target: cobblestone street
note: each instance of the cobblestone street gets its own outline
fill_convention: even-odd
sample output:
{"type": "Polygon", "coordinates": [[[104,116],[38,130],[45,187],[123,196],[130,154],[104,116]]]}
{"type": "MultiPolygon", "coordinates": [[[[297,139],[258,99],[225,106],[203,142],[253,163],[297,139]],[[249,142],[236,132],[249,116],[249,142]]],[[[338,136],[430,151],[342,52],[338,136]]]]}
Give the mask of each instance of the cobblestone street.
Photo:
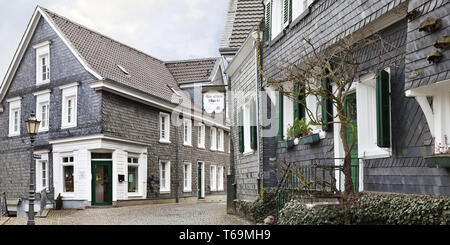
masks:
{"type": "MultiPolygon", "coordinates": [[[[71,210],[51,211],[46,218],[36,218],[35,220],[37,225],[248,225],[252,223],[233,215],[226,215],[226,203],[183,203],[181,204],[168,204],[150,205],[110,208],[90,208],[83,210],[71,210]]],[[[28,218],[11,218],[3,225],[26,225],[28,218]]]]}

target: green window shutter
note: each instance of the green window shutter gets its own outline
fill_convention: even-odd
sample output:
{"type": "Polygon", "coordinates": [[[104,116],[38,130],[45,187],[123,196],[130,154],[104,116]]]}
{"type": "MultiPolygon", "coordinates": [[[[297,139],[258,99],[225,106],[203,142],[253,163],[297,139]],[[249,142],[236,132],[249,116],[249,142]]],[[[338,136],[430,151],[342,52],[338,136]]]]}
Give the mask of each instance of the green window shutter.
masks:
{"type": "Polygon", "coordinates": [[[283,26],[286,27],[291,22],[292,14],[292,7],[291,9],[292,4],[292,0],[283,0],[283,26]]]}
{"type": "MultiPolygon", "coordinates": [[[[294,121],[297,117],[300,120],[305,117],[306,117],[306,110],[305,105],[300,102],[295,101],[293,106],[294,108],[294,121]]],[[[297,84],[295,85],[294,86],[294,92],[296,95],[299,94],[299,85],[297,84]]],[[[302,95],[298,95],[298,100],[303,102],[304,104],[304,96],[302,95]]],[[[298,132],[295,132],[295,137],[298,137],[301,136],[296,133],[298,132]]],[[[300,92],[304,93],[304,89],[300,92]]]]}
{"type": "Polygon", "coordinates": [[[239,150],[242,154],[244,151],[244,134],[243,117],[243,112],[242,107],[239,111],[238,120],[239,120],[238,124],[239,132],[239,150]]]}
{"type": "Polygon", "coordinates": [[[390,87],[389,80],[389,73],[383,70],[376,70],[376,103],[377,125],[377,146],[385,148],[390,146],[390,96],[389,91],[390,87]]]}
{"type": "Polygon", "coordinates": [[[278,132],[277,139],[278,141],[283,140],[284,137],[283,132],[283,95],[282,93],[278,91],[277,94],[278,98],[277,102],[278,104],[278,132]]]}
{"type": "Polygon", "coordinates": [[[272,11],[272,1],[271,1],[265,6],[266,14],[265,12],[265,17],[264,36],[264,43],[266,44],[270,42],[271,40],[271,29],[272,11]]]}
{"type": "Polygon", "coordinates": [[[258,149],[257,148],[257,136],[256,111],[256,105],[255,100],[252,100],[250,106],[250,123],[251,121],[250,127],[251,139],[250,137],[251,143],[250,141],[251,147],[254,150],[258,149]]]}
{"type": "MultiPolygon", "coordinates": [[[[322,123],[323,121],[322,129],[326,132],[329,128],[329,124],[326,124],[331,121],[332,121],[332,117],[326,112],[332,113],[333,110],[332,103],[328,97],[322,97],[322,123]]],[[[331,89],[331,84],[329,78],[323,78],[322,81],[322,87],[327,90],[327,93],[331,93],[332,87],[331,89]]],[[[328,73],[328,69],[324,69],[323,75],[327,75],[328,73]]]]}

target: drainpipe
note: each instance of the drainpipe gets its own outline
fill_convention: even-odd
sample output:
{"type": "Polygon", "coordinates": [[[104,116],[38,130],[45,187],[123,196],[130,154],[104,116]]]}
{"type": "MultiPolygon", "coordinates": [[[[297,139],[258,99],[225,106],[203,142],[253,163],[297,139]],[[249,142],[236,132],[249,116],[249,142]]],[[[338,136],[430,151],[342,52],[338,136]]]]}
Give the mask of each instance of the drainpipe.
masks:
{"type": "MultiPolygon", "coordinates": [[[[260,112],[259,93],[259,86],[258,82],[260,79],[258,67],[258,55],[257,50],[258,52],[257,46],[260,41],[259,33],[257,32],[256,31],[257,37],[256,41],[254,41],[255,58],[256,76],[255,82],[256,96],[256,105],[257,111],[256,109],[257,135],[257,150],[258,158],[257,162],[258,164],[257,181],[257,185],[258,195],[260,195],[261,191],[262,191],[260,187],[261,185],[261,156],[260,141],[261,137],[260,122],[260,117],[259,110],[260,112]]],[[[260,57],[262,57],[262,49],[260,49],[260,57]]]]}

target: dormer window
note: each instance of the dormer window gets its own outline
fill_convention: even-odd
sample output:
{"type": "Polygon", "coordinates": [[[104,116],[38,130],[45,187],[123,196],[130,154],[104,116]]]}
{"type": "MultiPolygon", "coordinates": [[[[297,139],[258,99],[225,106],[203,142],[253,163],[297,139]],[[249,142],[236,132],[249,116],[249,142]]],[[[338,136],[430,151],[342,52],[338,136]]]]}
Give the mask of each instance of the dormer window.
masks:
{"type": "Polygon", "coordinates": [[[36,51],[36,84],[40,84],[49,83],[50,81],[50,41],[47,41],[43,42],[33,46],[33,47],[36,51]]]}

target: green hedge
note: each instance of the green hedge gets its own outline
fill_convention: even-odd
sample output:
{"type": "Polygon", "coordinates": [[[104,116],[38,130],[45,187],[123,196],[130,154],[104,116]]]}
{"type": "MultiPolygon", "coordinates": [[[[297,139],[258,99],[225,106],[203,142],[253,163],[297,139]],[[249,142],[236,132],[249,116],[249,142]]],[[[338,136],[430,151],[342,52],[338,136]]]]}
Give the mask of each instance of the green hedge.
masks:
{"type": "Polygon", "coordinates": [[[286,204],[282,210],[280,210],[278,223],[285,225],[323,225],[327,224],[336,225],[344,224],[344,213],[351,214],[352,224],[357,225],[368,225],[366,224],[378,225],[450,225],[450,197],[437,197],[412,195],[390,194],[360,193],[354,200],[350,207],[346,210],[338,206],[320,206],[312,208],[307,208],[304,203],[298,200],[293,200],[286,204]]]}
{"type": "Polygon", "coordinates": [[[262,199],[251,202],[249,201],[238,201],[237,206],[238,212],[243,215],[248,219],[255,223],[264,223],[264,219],[271,215],[276,217],[276,205],[274,197],[275,191],[274,189],[264,189],[262,199]]]}

